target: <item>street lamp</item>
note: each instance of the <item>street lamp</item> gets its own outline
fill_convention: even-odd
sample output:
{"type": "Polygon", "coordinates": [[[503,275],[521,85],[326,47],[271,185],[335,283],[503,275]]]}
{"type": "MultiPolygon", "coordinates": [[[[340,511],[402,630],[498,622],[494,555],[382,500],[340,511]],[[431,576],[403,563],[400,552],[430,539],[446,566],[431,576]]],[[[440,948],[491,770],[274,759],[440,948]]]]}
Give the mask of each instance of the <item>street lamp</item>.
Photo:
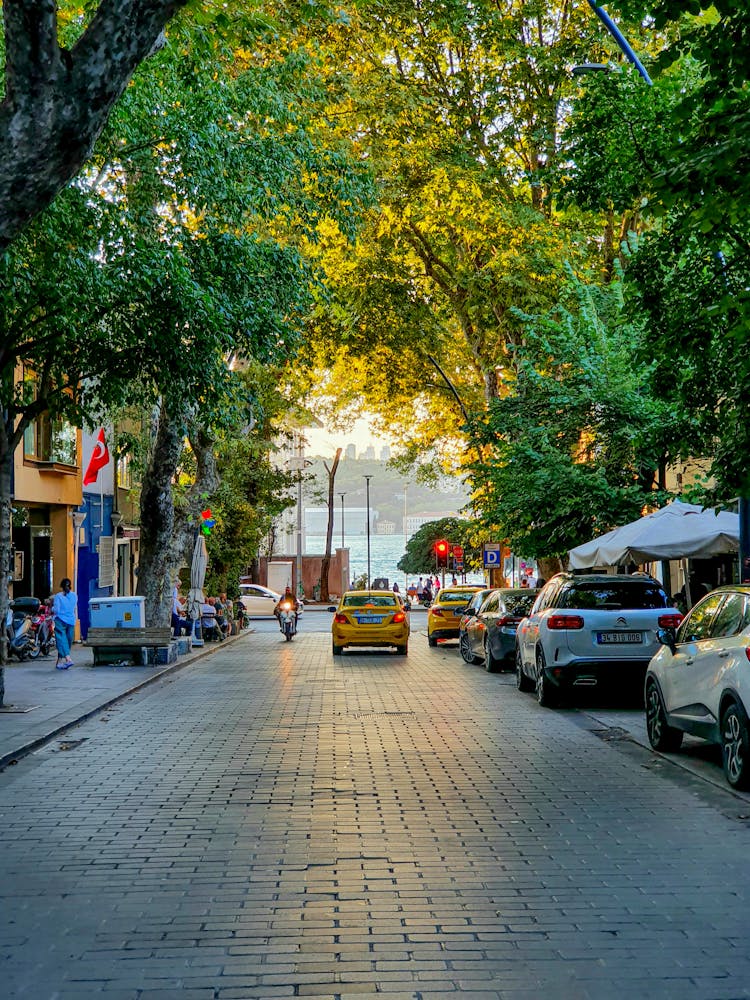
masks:
{"type": "Polygon", "coordinates": [[[367,518],[366,530],[367,544],[367,589],[370,590],[371,559],[370,540],[370,481],[373,475],[365,475],[366,485],[366,496],[367,518]]]}
{"type": "Polygon", "coordinates": [[[344,499],[346,495],[346,492],[339,493],[341,504],[341,547],[343,551],[345,543],[344,520],[345,512],[344,503],[344,499]]]}

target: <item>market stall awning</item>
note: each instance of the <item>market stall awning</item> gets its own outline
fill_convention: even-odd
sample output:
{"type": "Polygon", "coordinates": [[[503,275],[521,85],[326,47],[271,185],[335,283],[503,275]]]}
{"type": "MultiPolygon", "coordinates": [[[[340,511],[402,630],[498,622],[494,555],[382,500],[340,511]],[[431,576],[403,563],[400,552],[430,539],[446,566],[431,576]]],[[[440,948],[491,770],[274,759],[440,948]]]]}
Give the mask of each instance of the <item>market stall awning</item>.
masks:
{"type": "Polygon", "coordinates": [[[642,564],[651,561],[691,558],[702,558],[739,551],[739,518],[737,514],[726,511],[719,512],[679,501],[674,501],[661,509],[603,535],[569,551],[570,567],[576,569],[610,566],[629,563],[642,564]]]}

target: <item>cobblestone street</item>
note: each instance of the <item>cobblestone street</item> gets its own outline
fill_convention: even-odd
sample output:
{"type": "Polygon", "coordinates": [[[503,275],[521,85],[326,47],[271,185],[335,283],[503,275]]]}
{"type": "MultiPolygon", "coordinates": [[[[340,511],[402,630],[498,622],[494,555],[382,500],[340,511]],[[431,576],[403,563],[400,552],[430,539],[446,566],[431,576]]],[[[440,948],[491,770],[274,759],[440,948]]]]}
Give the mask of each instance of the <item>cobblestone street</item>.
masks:
{"type": "Polygon", "coordinates": [[[595,721],[580,712],[542,710],[532,697],[518,693],[511,674],[492,675],[462,662],[454,646],[429,649],[424,635],[412,634],[409,656],[349,652],[333,661],[327,615],[307,613],[295,643],[285,645],[273,629],[250,635],[109,708],[0,774],[2,857],[0,937],[3,995],[16,998],[194,998],[351,997],[379,993],[400,1000],[460,995],[469,998],[737,998],[750,996],[750,955],[747,948],[750,830],[746,801],[701,782],[637,746],[600,738],[595,721]]]}

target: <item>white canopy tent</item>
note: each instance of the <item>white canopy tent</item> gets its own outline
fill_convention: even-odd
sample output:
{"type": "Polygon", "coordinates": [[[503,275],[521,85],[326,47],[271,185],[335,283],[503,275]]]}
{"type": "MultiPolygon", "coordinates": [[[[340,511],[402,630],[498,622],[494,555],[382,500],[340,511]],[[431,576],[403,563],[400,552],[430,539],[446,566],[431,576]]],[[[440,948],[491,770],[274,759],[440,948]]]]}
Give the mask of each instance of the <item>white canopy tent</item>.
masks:
{"type": "Polygon", "coordinates": [[[574,570],[631,563],[639,564],[664,560],[699,558],[737,552],[739,547],[739,516],[735,513],[724,511],[719,512],[679,501],[674,501],[663,508],[570,550],[569,554],[570,564],[574,570]]]}

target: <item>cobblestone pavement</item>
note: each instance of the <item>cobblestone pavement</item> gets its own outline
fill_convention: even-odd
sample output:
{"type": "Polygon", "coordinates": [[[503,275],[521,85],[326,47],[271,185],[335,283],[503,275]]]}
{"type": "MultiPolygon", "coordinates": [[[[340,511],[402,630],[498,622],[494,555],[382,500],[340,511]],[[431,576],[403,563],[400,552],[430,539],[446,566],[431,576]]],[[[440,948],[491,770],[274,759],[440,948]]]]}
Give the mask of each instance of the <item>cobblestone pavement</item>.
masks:
{"type": "Polygon", "coordinates": [[[271,631],[248,636],[112,707],[0,773],[0,941],[2,996],[17,998],[180,998],[356,997],[378,993],[400,1000],[460,995],[467,998],[736,998],[750,996],[750,955],[747,948],[750,830],[744,802],[656,759],[640,746],[599,738],[594,720],[576,711],[550,712],[516,691],[510,675],[492,675],[462,663],[453,647],[430,650],[423,635],[412,635],[409,657],[348,652],[334,663],[328,633],[303,630],[292,645],[271,631]]]}

